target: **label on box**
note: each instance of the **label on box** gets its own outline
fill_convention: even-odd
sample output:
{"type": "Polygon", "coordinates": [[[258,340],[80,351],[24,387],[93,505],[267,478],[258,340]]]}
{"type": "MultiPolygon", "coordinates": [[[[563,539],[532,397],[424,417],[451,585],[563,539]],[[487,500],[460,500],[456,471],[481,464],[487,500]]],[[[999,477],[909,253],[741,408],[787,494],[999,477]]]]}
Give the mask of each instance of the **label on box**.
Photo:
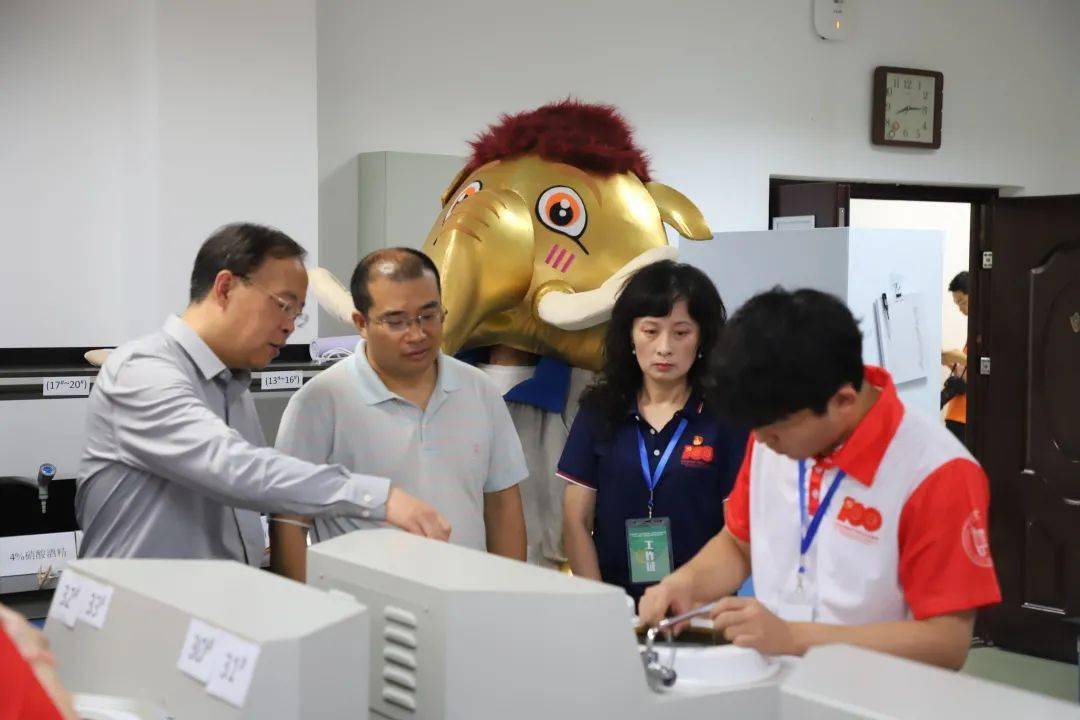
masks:
{"type": "Polygon", "coordinates": [[[0,537],[0,577],[9,577],[23,575],[33,575],[51,569],[52,574],[64,568],[67,562],[76,558],[77,552],[76,536],[74,532],[61,532],[18,536],[0,537]]]}
{"type": "Polygon", "coordinates": [[[48,617],[56,618],[69,628],[74,628],[82,607],[85,578],[68,569],[62,572],[48,612],[48,617]]]}
{"type": "Polygon", "coordinates": [[[60,377],[43,378],[42,383],[43,396],[47,397],[64,396],[89,396],[91,384],[91,378],[87,376],[80,377],[72,376],[62,376],[60,377]]]}
{"type": "Polygon", "coordinates": [[[102,629],[106,621],[113,593],[113,587],[87,579],[83,579],[83,590],[81,594],[82,603],[79,610],[78,619],[98,629],[102,629]]]}
{"type": "Polygon", "coordinates": [[[213,667],[212,662],[217,645],[223,634],[221,630],[196,619],[192,619],[189,624],[187,634],[177,663],[178,669],[193,678],[204,684],[209,680],[213,667]]]}
{"type": "Polygon", "coordinates": [[[206,688],[208,694],[223,700],[239,708],[243,708],[254,674],[255,668],[260,652],[260,645],[236,637],[226,633],[221,639],[214,654],[214,667],[206,688]]]}
{"type": "Polygon", "coordinates": [[[244,706],[261,649],[259,645],[237,637],[223,630],[196,619],[191,619],[177,665],[178,669],[206,686],[207,693],[238,707],[244,706]]]}
{"type": "Polygon", "coordinates": [[[278,372],[264,372],[261,377],[261,390],[292,390],[299,389],[303,384],[303,375],[302,371],[282,371],[278,372]]]}

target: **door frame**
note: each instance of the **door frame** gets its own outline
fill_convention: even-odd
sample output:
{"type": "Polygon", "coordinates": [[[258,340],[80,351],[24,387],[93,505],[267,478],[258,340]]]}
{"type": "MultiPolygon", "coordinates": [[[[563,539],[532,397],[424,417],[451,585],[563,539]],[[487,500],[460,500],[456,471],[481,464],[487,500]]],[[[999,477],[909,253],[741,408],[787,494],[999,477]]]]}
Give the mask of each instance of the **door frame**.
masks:
{"type": "MultiPolygon", "coordinates": [[[[864,199],[969,203],[970,207],[969,274],[970,294],[973,298],[990,296],[993,271],[983,268],[983,253],[992,250],[990,246],[990,223],[992,206],[1000,194],[1000,187],[966,187],[865,182],[821,178],[817,179],[794,179],[770,177],[769,212],[766,227],[772,227],[772,219],[778,206],[776,189],[780,186],[813,182],[833,182],[849,185],[849,199],[864,199]]],[[[980,417],[985,412],[986,394],[989,389],[988,377],[980,374],[978,357],[989,356],[991,307],[989,302],[974,302],[968,317],[968,418],[980,417]]],[[[965,426],[967,446],[976,459],[984,455],[990,441],[986,429],[986,423],[968,422],[965,426]]],[[[986,629],[981,621],[976,625],[976,635],[987,638],[986,629]]],[[[847,217],[850,224],[850,212],[847,217]]]]}
{"type": "MultiPolygon", "coordinates": [[[[769,212],[766,227],[770,227],[777,207],[777,188],[781,186],[817,182],[832,182],[849,185],[851,199],[864,199],[969,203],[971,208],[969,254],[970,293],[972,297],[989,297],[992,273],[982,268],[983,253],[990,250],[989,226],[991,205],[999,197],[1000,189],[996,187],[967,187],[867,182],[820,178],[815,179],[770,177],[769,212]]],[[[985,404],[985,393],[988,389],[986,377],[979,374],[977,362],[972,373],[970,360],[988,354],[989,342],[990,310],[989,303],[974,303],[968,318],[968,417],[977,417],[985,404]]],[[[989,441],[984,430],[980,431],[979,423],[967,423],[966,428],[966,444],[977,459],[989,441]]]]}

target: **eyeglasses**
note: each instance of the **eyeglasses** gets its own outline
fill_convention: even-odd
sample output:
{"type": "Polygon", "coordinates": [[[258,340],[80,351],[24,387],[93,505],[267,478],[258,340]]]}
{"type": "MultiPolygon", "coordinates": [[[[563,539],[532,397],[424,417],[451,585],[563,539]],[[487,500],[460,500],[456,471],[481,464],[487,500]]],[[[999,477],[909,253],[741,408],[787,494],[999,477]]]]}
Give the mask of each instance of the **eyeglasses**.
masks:
{"type": "Polygon", "coordinates": [[[308,316],[300,310],[298,304],[285,299],[278,295],[270,291],[246,275],[236,275],[244,282],[258,289],[268,296],[285,316],[292,320],[296,329],[302,327],[307,323],[308,316]]]}
{"type": "Polygon", "coordinates": [[[430,332],[438,328],[445,319],[447,312],[445,308],[431,308],[423,311],[415,317],[407,317],[402,314],[394,314],[373,319],[373,323],[381,325],[390,333],[398,334],[406,332],[414,323],[425,332],[430,332]]]}

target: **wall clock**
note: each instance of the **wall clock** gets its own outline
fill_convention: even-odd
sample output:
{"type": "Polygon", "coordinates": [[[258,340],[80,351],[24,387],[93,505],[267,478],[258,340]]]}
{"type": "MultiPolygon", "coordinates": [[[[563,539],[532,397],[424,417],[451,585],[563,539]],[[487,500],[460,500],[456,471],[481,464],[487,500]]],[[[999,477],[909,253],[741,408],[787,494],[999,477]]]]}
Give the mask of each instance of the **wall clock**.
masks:
{"type": "Polygon", "coordinates": [[[900,67],[878,66],[874,73],[871,140],[874,144],[926,148],[939,148],[941,144],[941,127],[943,74],[939,72],[900,67]]]}

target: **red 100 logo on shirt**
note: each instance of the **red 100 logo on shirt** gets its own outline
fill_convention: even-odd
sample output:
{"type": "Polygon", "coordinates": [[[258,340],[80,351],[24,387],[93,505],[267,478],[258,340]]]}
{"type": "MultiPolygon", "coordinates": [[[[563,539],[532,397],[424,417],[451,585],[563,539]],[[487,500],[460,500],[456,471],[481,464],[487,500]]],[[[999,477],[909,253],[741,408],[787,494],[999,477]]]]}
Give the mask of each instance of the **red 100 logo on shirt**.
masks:
{"type": "Polygon", "coordinates": [[[881,528],[883,521],[881,513],[875,508],[863,505],[849,496],[845,498],[838,516],[837,520],[857,528],[862,527],[872,534],[881,528]]]}

